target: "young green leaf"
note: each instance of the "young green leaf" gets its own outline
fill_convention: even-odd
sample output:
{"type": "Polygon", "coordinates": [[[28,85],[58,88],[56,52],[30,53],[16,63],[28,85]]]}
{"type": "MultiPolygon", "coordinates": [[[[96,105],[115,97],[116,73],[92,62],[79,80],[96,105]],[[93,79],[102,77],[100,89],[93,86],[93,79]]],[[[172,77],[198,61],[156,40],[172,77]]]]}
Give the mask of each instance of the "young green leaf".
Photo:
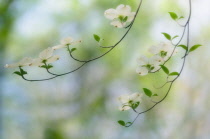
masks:
{"type": "Polygon", "coordinates": [[[146,88],[143,88],[144,93],[149,97],[153,96],[152,95],[152,91],[146,88]]]}
{"type": "Polygon", "coordinates": [[[21,67],[20,70],[21,75],[23,75],[27,74],[26,70],[25,72],[21,67]]]}
{"type": "Polygon", "coordinates": [[[47,65],[47,69],[53,68],[53,65],[49,64],[47,65]]]}
{"type": "Polygon", "coordinates": [[[170,15],[173,20],[177,20],[178,18],[177,14],[173,12],[169,12],[170,15]]]}
{"type": "Polygon", "coordinates": [[[185,50],[188,51],[188,50],[187,46],[183,45],[179,45],[176,47],[181,47],[185,50]]]}
{"type": "Polygon", "coordinates": [[[173,72],[168,75],[170,76],[178,76],[180,74],[177,72],[173,72]]]}
{"type": "Polygon", "coordinates": [[[102,39],[97,35],[95,34],[93,35],[95,40],[98,42],[102,39]]]}
{"type": "Polygon", "coordinates": [[[177,35],[173,37],[172,40],[180,36],[177,35]]]}
{"type": "Polygon", "coordinates": [[[189,51],[190,52],[194,51],[195,50],[201,46],[203,45],[198,44],[193,46],[192,46],[189,51]]]}
{"type": "Polygon", "coordinates": [[[16,74],[20,76],[22,76],[22,75],[19,71],[15,71],[14,74],[16,74]]]}
{"type": "Polygon", "coordinates": [[[72,48],[70,51],[71,53],[76,50],[76,48],[72,48]]]}
{"type": "Polygon", "coordinates": [[[123,126],[125,126],[125,122],[123,120],[119,120],[118,123],[123,126]]]}
{"type": "Polygon", "coordinates": [[[132,108],[135,109],[139,106],[140,102],[137,102],[132,104],[132,108]]]}
{"type": "Polygon", "coordinates": [[[122,21],[125,22],[127,21],[128,17],[127,15],[126,17],[124,17],[122,21]]]}
{"type": "Polygon", "coordinates": [[[181,16],[177,19],[181,19],[185,17],[184,16],[181,16]]]}
{"type": "Polygon", "coordinates": [[[166,39],[171,40],[171,36],[168,34],[163,32],[162,34],[164,35],[166,39]]]}
{"type": "Polygon", "coordinates": [[[158,94],[154,94],[153,96],[158,96],[158,94]]]}
{"type": "Polygon", "coordinates": [[[45,65],[43,65],[39,67],[47,69],[47,66],[45,65]]]}
{"type": "Polygon", "coordinates": [[[169,71],[167,67],[163,65],[160,65],[163,70],[166,74],[169,74],[169,71]]]}

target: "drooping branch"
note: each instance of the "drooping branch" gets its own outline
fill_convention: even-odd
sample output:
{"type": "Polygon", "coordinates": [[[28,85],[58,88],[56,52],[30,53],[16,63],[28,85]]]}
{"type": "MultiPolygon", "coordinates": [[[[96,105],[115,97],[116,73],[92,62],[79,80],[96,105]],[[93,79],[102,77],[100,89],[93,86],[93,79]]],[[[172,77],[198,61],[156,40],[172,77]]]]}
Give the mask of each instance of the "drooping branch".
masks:
{"type": "MultiPolygon", "coordinates": [[[[190,23],[192,11],[192,7],[191,0],[189,0],[189,14],[188,19],[185,25],[184,26],[184,30],[181,38],[177,44],[176,43],[174,50],[173,49],[173,53],[176,47],[177,47],[184,37],[185,31],[186,29],[187,31],[187,36],[186,34],[187,41],[187,45],[186,43],[187,49],[185,52],[185,57],[183,57],[183,61],[178,75],[171,81],[167,81],[164,85],[168,83],[170,83],[168,90],[167,89],[166,93],[162,99],[156,102],[153,103],[156,103],[147,109],[141,112],[137,112],[134,108],[134,112],[137,113],[137,114],[133,121],[131,122],[127,122],[129,123],[125,125],[125,127],[129,127],[132,126],[137,119],[140,115],[146,113],[150,111],[156,106],[166,99],[171,90],[172,87],[175,82],[180,76],[182,73],[185,66],[187,56],[188,52],[187,50],[189,49],[190,37],[190,23]]],[[[170,59],[172,55],[169,58],[164,64],[170,59]]],[[[160,70],[159,68],[158,72],[160,70]]]]}
{"type": "Polygon", "coordinates": [[[68,48],[69,50],[68,49],[71,58],[76,61],[79,62],[83,63],[82,64],[73,70],[70,71],[62,74],[51,73],[53,72],[49,71],[49,69],[46,69],[49,74],[54,76],[52,77],[51,77],[43,79],[28,79],[23,75],[21,76],[24,80],[29,81],[44,81],[49,80],[62,76],[73,73],[77,71],[87,64],[94,61],[99,59],[105,56],[121,43],[128,34],[130,31],[136,19],[142,5],[143,0],[140,0],[140,1],[133,19],[130,24],[126,27],[124,28],[127,29],[127,30],[120,39],[120,40],[115,43],[114,45],[110,46],[99,46],[102,48],[110,49],[108,50],[104,53],[101,55],[91,59],[85,60],[81,60],[77,58],[74,57],[72,53],[74,52],[72,51],[68,48]]]}

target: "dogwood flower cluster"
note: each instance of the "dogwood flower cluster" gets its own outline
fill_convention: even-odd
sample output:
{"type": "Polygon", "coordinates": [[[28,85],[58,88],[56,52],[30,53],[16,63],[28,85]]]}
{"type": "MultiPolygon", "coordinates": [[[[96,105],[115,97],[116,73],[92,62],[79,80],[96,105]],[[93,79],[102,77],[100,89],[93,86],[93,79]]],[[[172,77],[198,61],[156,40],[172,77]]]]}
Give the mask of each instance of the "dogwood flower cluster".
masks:
{"type": "Polygon", "coordinates": [[[150,72],[153,72],[159,69],[160,68],[160,64],[164,61],[163,60],[160,56],[156,55],[150,58],[145,57],[147,56],[141,56],[138,60],[138,66],[136,70],[136,71],[138,74],[144,76],[142,75],[146,75],[150,72]]]}
{"type": "Polygon", "coordinates": [[[54,62],[60,59],[60,56],[58,55],[54,55],[54,52],[55,50],[63,48],[68,47],[73,44],[75,44],[80,42],[82,41],[74,41],[73,38],[69,37],[62,39],[60,43],[60,45],[52,46],[54,47],[49,47],[46,49],[39,53],[39,57],[38,58],[34,58],[26,57],[24,58],[20,61],[16,63],[12,64],[7,64],[6,63],[5,68],[14,68],[28,66],[34,66],[43,67],[41,66],[46,65],[54,62]]]}
{"type": "Polygon", "coordinates": [[[147,73],[158,71],[156,70],[160,69],[160,65],[162,64],[169,59],[169,58],[177,53],[177,52],[176,48],[175,51],[173,46],[167,43],[161,43],[157,46],[152,46],[149,50],[150,54],[151,53],[155,55],[149,58],[145,56],[141,56],[138,60],[138,68],[137,66],[136,71],[139,75],[143,76],[149,74],[147,73]]]}
{"type": "Polygon", "coordinates": [[[125,111],[128,110],[132,108],[135,109],[140,103],[142,97],[142,93],[134,93],[130,95],[126,94],[119,97],[118,99],[122,104],[123,105],[119,107],[120,112],[121,111],[125,111]]]}
{"type": "Polygon", "coordinates": [[[121,4],[115,9],[112,9],[112,8],[105,11],[104,14],[107,19],[112,20],[111,25],[112,25],[118,28],[122,28],[126,26],[126,23],[131,22],[133,20],[136,13],[135,12],[131,12],[131,7],[129,5],[125,5],[121,4]]]}
{"type": "Polygon", "coordinates": [[[177,49],[174,50],[174,47],[169,43],[162,43],[164,42],[161,43],[157,46],[153,46],[149,48],[149,52],[155,55],[159,55],[165,62],[172,54],[172,56],[178,53],[177,49]]]}
{"type": "Polygon", "coordinates": [[[73,41],[75,40],[71,37],[66,37],[68,38],[65,38],[61,40],[59,45],[58,45],[51,47],[55,50],[67,47],[71,45],[73,45],[81,42],[81,40],[77,41],[73,41]]]}

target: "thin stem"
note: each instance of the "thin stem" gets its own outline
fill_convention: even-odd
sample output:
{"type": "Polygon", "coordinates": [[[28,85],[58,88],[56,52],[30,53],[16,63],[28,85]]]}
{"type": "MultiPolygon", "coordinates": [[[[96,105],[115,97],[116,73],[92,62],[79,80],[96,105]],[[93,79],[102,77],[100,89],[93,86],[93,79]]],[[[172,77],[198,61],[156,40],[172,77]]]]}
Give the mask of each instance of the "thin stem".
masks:
{"type": "Polygon", "coordinates": [[[119,44],[121,43],[119,42],[123,42],[122,41],[127,35],[131,29],[133,25],[133,24],[135,21],[141,7],[142,3],[143,0],[140,0],[140,2],[136,11],[136,13],[133,20],[130,25],[128,29],[118,42],[117,42],[112,46],[107,47],[101,46],[105,48],[111,48],[108,51],[101,55],[95,58],[88,60],[80,60],[73,57],[72,53],[68,47],[68,50],[70,55],[75,61],[83,63],[82,65],[75,69],[66,73],[61,74],[57,74],[50,72],[47,68],[47,72],[52,75],[54,75],[54,76],[49,78],[36,80],[31,80],[27,79],[23,76],[22,78],[27,81],[42,81],[54,79],[54,78],[65,75],[75,72],[88,63],[96,60],[101,58],[106,55],[110,52],[119,44]]]}
{"type": "Polygon", "coordinates": [[[84,63],[75,69],[71,71],[61,74],[57,74],[54,76],[49,78],[33,80],[28,79],[23,76],[22,77],[24,80],[33,82],[40,81],[44,81],[53,79],[57,77],[66,75],[74,72],[78,70],[84,66],[84,65],[88,63],[84,63]]]}
{"type": "MultiPolygon", "coordinates": [[[[130,127],[132,125],[133,125],[133,124],[141,114],[148,112],[154,108],[156,106],[166,99],[166,98],[168,95],[174,83],[179,77],[182,73],[186,62],[186,58],[187,56],[185,56],[183,60],[183,61],[179,74],[175,79],[171,81],[170,85],[165,95],[161,100],[157,102],[152,106],[146,110],[138,113],[137,115],[131,123],[132,124],[127,125],[126,126],[126,127],[130,127]]],[[[185,28],[187,28],[187,47],[189,47],[190,37],[190,23],[191,15],[192,11],[191,0],[189,0],[189,12],[190,10],[189,15],[189,17],[186,24],[185,23],[185,28]]],[[[187,54],[187,50],[185,53],[185,55],[187,54]]]]}
{"type": "Polygon", "coordinates": [[[135,15],[133,20],[130,25],[128,29],[118,42],[116,42],[113,46],[109,46],[110,48],[110,50],[109,50],[103,54],[95,58],[88,60],[81,60],[76,58],[71,54],[70,54],[73,60],[74,58],[75,61],[82,62],[90,62],[98,59],[104,56],[110,52],[112,50],[119,44],[120,44],[125,37],[126,37],[133,25],[135,21],[141,7],[143,0],[140,0],[140,2],[135,15]]]}

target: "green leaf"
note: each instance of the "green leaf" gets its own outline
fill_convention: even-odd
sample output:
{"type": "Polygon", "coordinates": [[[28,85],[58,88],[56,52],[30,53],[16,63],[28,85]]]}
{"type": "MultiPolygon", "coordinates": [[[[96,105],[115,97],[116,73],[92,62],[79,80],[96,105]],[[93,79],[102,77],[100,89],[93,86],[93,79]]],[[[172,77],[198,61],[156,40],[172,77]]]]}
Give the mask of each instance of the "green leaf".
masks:
{"type": "Polygon", "coordinates": [[[171,40],[171,36],[168,34],[163,32],[162,34],[164,35],[166,39],[171,40]]]}
{"type": "Polygon", "coordinates": [[[99,36],[95,34],[93,35],[95,40],[98,42],[101,40],[99,36]]]}
{"type": "Polygon", "coordinates": [[[128,18],[128,16],[127,16],[123,18],[122,22],[126,22],[128,18]]]}
{"type": "Polygon", "coordinates": [[[27,74],[26,70],[25,72],[21,67],[20,69],[20,73],[23,75],[27,74]]]}
{"type": "Polygon", "coordinates": [[[151,97],[152,96],[152,92],[148,89],[147,88],[143,88],[145,94],[149,97],[151,97]]]}
{"type": "Polygon", "coordinates": [[[166,74],[169,74],[169,71],[167,67],[163,65],[160,65],[163,70],[166,74]]]}
{"type": "Polygon", "coordinates": [[[193,46],[192,46],[189,51],[190,52],[194,51],[195,50],[201,46],[203,45],[198,44],[193,46]]]}
{"type": "Polygon", "coordinates": [[[123,120],[119,120],[118,122],[120,125],[125,126],[126,125],[124,121],[123,120]]]}
{"type": "Polygon", "coordinates": [[[172,40],[180,36],[177,35],[173,37],[172,40]]]}
{"type": "Polygon", "coordinates": [[[15,71],[14,74],[16,74],[20,76],[22,76],[22,75],[19,71],[15,71]]]}
{"type": "Polygon", "coordinates": [[[47,67],[47,69],[53,68],[53,65],[49,64],[47,67]]]}
{"type": "Polygon", "coordinates": [[[47,69],[47,66],[45,65],[43,65],[39,67],[47,69]]]}
{"type": "Polygon", "coordinates": [[[184,45],[179,45],[176,47],[181,47],[185,50],[188,51],[188,47],[184,45]]]}
{"type": "Polygon", "coordinates": [[[178,18],[177,14],[173,12],[169,12],[170,15],[173,20],[177,20],[178,18]]]}
{"type": "Polygon", "coordinates": [[[170,76],[178,76],[180,74],[177,72],[173,72],[168,75],[170,76]]]}
{"type": "Polygon", "coordinates": [[[180,16],[179,19],[185,18],[184,17],[184,16],[180,16]]]}
{"type": "Polygon", "coordinates": [[[140,102],[137,102],[132,104],[132,108],[135,109],[139,106],[140,102]]]}
{"type": "Polygon", "coordinates": [[[158,96],[158,94],[154,94],[153,96],[158,96]]]}
{"type": "Polygon", "coordinates": [[[72,48],[70,51],[71,53],[76,50],[76,48],[72,48]]]}

